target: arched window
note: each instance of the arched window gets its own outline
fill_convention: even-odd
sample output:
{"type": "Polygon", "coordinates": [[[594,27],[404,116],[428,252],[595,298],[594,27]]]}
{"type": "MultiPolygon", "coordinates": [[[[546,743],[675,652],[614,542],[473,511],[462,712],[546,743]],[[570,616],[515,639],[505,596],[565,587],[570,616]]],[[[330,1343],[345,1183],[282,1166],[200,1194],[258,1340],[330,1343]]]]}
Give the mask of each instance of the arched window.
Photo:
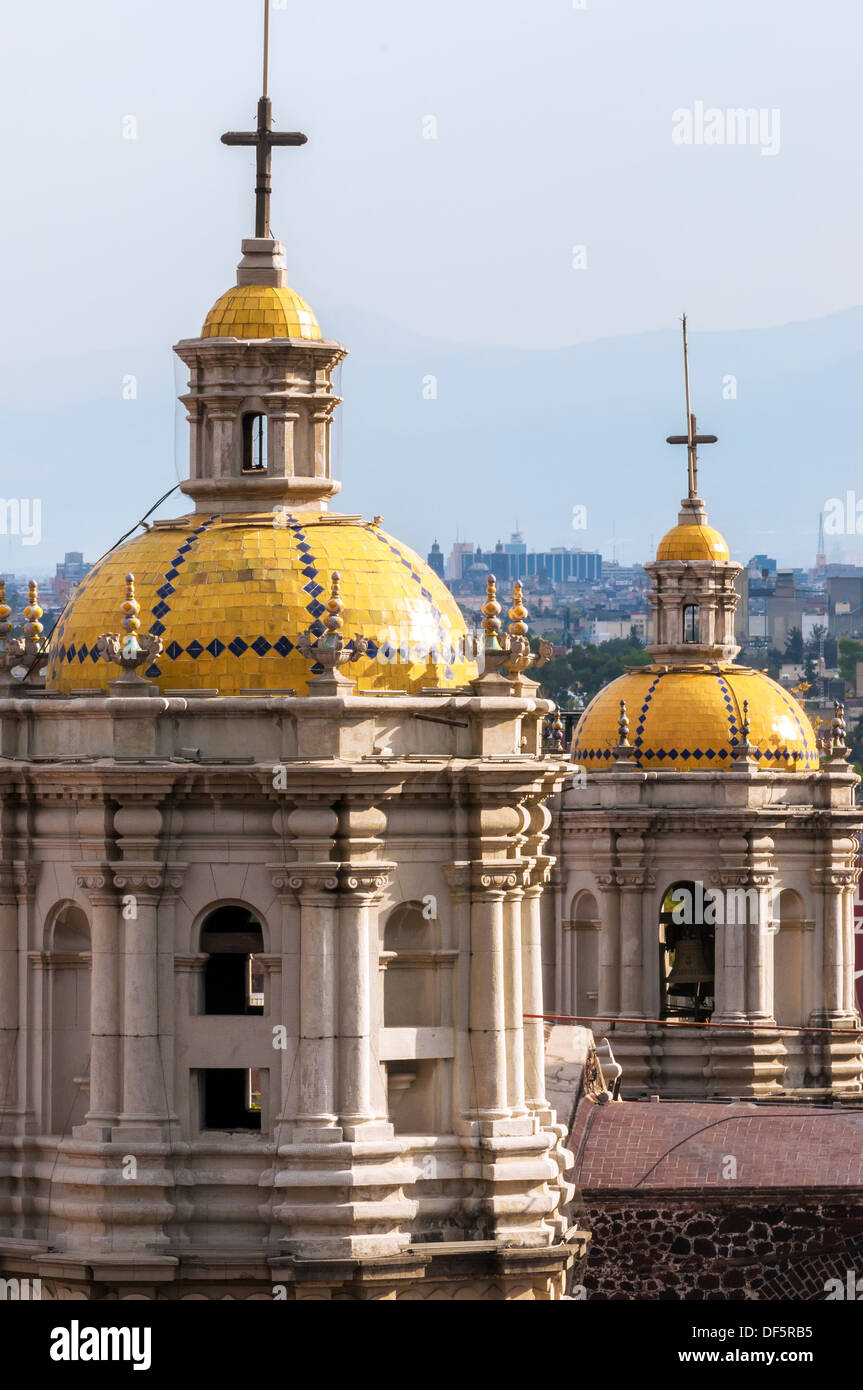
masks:
{"type": "Polygon", "coordinates": [[[596,898],[589,892],[585,891],[578,894],[572,906],[569,933],[571,944],[564,940],[564,963],[565,969],[564,1012],[569,1011],[580,1017],[591,1017],[597,1014],[599,994],[599,959],[600,921],[596,898]]]}
{"type": "Polygon", "coordinates": [[[660,984],[661,1013],[663,1017],[707,1021],[714,1011],[714,950],[717,909],[710,889],[700,882],[685,881],[676,883],[669,888],[663,900],[659,923],[660,984]]]}
{"type": "Polygon", "coordinates": [[[243,457],[242,468],[244,472],[254,472],[267,471],[267,423],[266,416],[260,413],[246,413],[243,417],[243,457]]]}
{"type": "Polygon", "coordinates": [[[780,892],[778,900],[778,920],[773,921],[774,977],[774,999],[773,1012],[777,1023],[789,1026],[799,1026],[806,1023],[808,1014],[807,1001],[807,980],[811,978],[809,955],[812,944],[812,935],[808,931],[803,900],[795,890],[785,889],[780,892]]]}
{"type": "Polygon", "coordinates": [[[261,1015],[264,1009],[264,976],[255,959],[263,952],[263,937],[260,923],[247,909],[236,906],[225,906],[211,913],[204,922],[201,933],[201,951],[208,956],[204,972],[203,1013],[211,1015],[261,1015]]]}
{"type": "Polygon", "coordinates": [[[404,902],[394,909],[387,920],[384,936],[384,949],[389,958],[384,981],[384,1026],[389,1027],[409,1027],[432,1026],[436,1023],[434,960],[430,953],[433,947],[433,922],[423,916],[422,904],[418,902],[404,902]]]}
{"type": "Polygon", "coordinates": [[[83,1123],[89,1104],[90,1006],[90,929],[87,917],[80,907],[71,903],[59,909],[50,933],[51,1041],[51,1103],[50,1128],[52,1133],[62,1135],[71,1133],[73,1126],[83,1123]]]}
{"type": "Polygon", "coordinates": [[[699,643],[699,611],[697,605],[685,605],[683,612],[683,638],[684,642],[699,643]]]}
{"type": "Polygon", "coordinates": [[[392,1041],[386,1052],[387,1098],[389,1116],[397,1133],[445,1133],[450,1122],[449,1100],[450,1084],[448,1080],[451,1050],[435,1051],[444,1041],[434,1030],[450,1031],[451,1005],[445,1002],[445,992],[451,988],[450,971],[458,952],[440,948],[436,899],[405,901],[393,909],[386,922],[383,941],[385,970],[383,991],[384,1035],[392,1041]],[[424,1050],[416,1050],[416,1038],[425,1035],[424,1050]]]}

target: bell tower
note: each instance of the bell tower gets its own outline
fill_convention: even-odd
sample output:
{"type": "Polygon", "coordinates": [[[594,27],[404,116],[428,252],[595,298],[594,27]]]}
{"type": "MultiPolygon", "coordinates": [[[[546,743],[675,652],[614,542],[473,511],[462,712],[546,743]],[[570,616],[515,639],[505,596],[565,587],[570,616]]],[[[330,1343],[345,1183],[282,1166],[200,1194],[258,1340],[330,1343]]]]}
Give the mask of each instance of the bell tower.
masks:
{"type": "Polygon", "coordinates": [[[299,132],[274,132],[268,88],[268,11],[265,15],[263,93],[259,101],[256,130],[223,134],[223,144],[254,147],[256,151],[255,236],[243,240],[236,285],[220,298],[209,313],[199,338],[181,340],[173,349],[189,369],[189,388],[181,399],[187,408],[190,427],[190,470],[180,489],[205,513],[253,512],[293,506],[326,510],[328,501],[341,486],[331,475],[331,425],[339,400],[333,385],[333,374],[348,352],[338,343],[324,340],[317,319],[307,303],[288,284],[284,246],[270,231],[271,159],[273,147],[305,145],[307,137],[299,132]]]}
{"type": "Polygon", "coordinates": [[[688,495],[682,500],[677,525],[661,540],[655,561],[644,566],[652,583],[647,595],[653,611],[654,640],[646,649],[657,661],[677,665],[732,662],[740,650],[734,639],[734,614],[739,598],[734,582],[743,567],[731,560],[725,539],[708,524],[705,502],[698,496],[697,469],[697,445],[717,442],[716,435],[698,435],[690,401],[686,316],[683,317],[683,339],[687,434],[669,437],[667,443],[686,445],[688,460],[688,495]]]}

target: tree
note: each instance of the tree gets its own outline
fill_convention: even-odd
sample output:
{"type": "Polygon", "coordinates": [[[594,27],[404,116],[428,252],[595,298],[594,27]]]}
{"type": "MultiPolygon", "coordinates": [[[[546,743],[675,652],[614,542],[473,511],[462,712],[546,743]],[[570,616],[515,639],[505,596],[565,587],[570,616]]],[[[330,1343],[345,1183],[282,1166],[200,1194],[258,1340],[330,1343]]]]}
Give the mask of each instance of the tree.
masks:
{"type": "Polygon", "coordinates": [[[863,642],[852,638],[840,638],[838,643],[839,653],[838,665],[841,678],[856,692],[856,666],[858,662],[863,661],[863,642]]]}
{"type": "Polygon", "coordinates": [[[804,646],[801,628],[795,627],[788,632],[785,646],[784,657],[785,662],[802,663],[804,659],[804,646]]]}
{"type": "Polygon", "coordinates": [[[564,656],[556,658],[537,670],[536,675],[544,694],[564,707],[581,694],[588,701],[601,689],[624,672],[627,666],[638,666],[650,664],[651,658],[640,645],[634,645],[630,640],[617,638],[602,644],[592,644],[576,647],[564,656]]]}

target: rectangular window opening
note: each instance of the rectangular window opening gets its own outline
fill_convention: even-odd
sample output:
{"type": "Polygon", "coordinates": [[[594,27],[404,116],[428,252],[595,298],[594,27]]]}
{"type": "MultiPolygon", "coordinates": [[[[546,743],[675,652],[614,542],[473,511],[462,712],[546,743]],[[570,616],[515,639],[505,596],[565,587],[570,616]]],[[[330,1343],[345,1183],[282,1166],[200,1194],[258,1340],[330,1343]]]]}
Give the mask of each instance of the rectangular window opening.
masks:
{"type": "Polygon", "coordinates": [[[260,1131],[262,1119],[262,1079],[260,1070],[251,1068],[217,1068],[200,1071],[201,1097],[201,1128],[207,1130],[236,1131],[260,1131]]]}

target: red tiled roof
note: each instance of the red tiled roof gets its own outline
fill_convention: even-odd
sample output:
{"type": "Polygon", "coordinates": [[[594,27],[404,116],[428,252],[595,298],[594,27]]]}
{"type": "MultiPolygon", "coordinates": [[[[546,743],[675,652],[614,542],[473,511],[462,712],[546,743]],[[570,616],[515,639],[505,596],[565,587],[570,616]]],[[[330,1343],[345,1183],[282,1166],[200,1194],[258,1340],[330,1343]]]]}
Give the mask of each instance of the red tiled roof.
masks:
{"type": "Polygon", "coordinates": [[[727,1192],[742,1188],[863,1187],[863,1111],[845,1111],[814,1106],[647,1102],[625,1102],[601,1106],[581,1104],[569,1145],[576,1155],[574,1180],[583,1193],[621,1189],[715,1189],[727,1192]],[[724,1160],[728,1155],[736,1159],[736,1175],[730,1180],[724,1160]]]}

